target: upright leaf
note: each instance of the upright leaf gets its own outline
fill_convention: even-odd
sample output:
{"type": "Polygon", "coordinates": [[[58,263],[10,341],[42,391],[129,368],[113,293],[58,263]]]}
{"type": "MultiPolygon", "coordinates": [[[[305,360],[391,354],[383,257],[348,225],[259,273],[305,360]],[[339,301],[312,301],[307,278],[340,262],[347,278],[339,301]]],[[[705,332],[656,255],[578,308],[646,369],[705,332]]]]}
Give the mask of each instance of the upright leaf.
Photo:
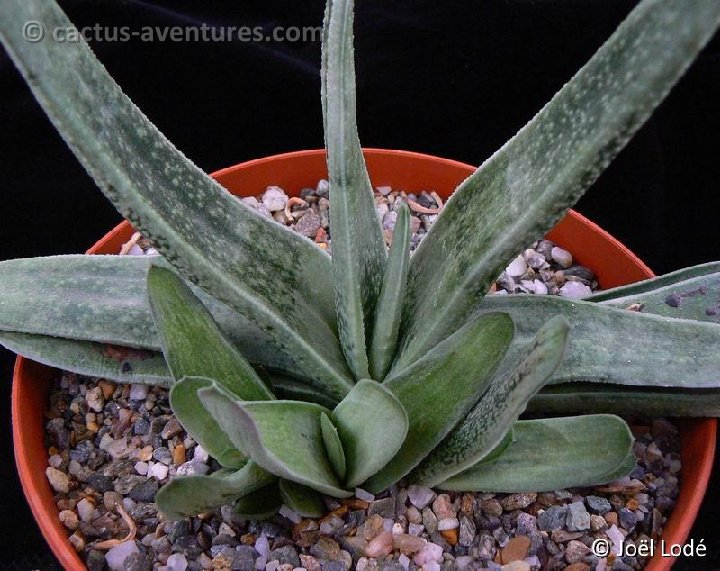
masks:
{"type": "Polygon", "coordinates": [[[504,374],[496,376],[475,407],[445,439],[411,474],[411,479],[427,486],[434,486],[483,460],[501,444],[515,422],[525,409],[529,399],[543,386],[561,362],[565,348],[569,330],[567,322],[563,317],[557,316],[544,325],[539,331],[512,370],[504,374]]]}
{"type": "Polygon", "coordinates": [[[356,117],[355,76],[353,54],[353,0],[329,0],[326,15],[321,80],[330,189],[330,216],[332,232],[332,260],[339,334],[343,352],[356,379],[369,378],[367,350],[376,302],[382,285],[382,276],[386,255],[382,229],[378,219],[372,190],[357,132],[356,117]]]}
{"type": "Polygon", "coordinates": [[[481,396],[487,389],[498,366],[502,360],[513,337],[513,323],[506,313],[491,313],[474,319],[410,367],[399,371],[392,371],[383,383],[398,399],[408,415],[409,427],[407,436],[400,450],[388,464],[362,486],[373,493],[382,491],[406,475],[425,458],[470,411],[481,396]]]}
{"type": "Polygon", "coordinates": [[[114,205],[184,275],[217,298],[233,307],[275,340],[275,344],[298,361],[300,368],[344,395],[352,386],[337,338],[332,291],[326,279],[331,270],[329,257],[312,243],[243,205],[182,155],[122,92],[84,42],[56,42],[50,34],[34,44],[22,36],[24,22],[36,21],[47,30],[67,29],[72,25],[55,2],[43,0],[9,0],[0,4],[0,39],[66,142],[114,205]]]}
{"type": "Polygon", "coordinates": [[[720,17],[720,3],[714,0],[643,0],[590,60],[526,126],[458,187],[411,260],[403,323],[402,363],[406,365],[416,360],[465,321],[509,259],[529,243],[549,230],[589,187],[655,109],[715,31],[720,17]]]}
{"type": "Polygon", "coordinates": [[[267,400],[275,397],[243,356],[224,336],[208,311],[182,280],[169,270],[155,266],[150,268],[147,283],[149,300],[156,326],[160,336],[164,355],[171,371],[176,379],[193,376],[201,376],[213,379],[243,400],[267,400]]]}
{"type": "Polygon", "coordinates": [[[346,487],[356,487],[385,466],[396,454],[404,441],[408,431],[408,417],[401,403],[388,388],[375,381],[365,379],[359,381],[348,395],[333,411],[333,415],[346,458],[347,466],[346,487]]]}
{"type": "Polygon", "coordinates": [[[406,286],[410,255],[410,228],[409,224],[410,212],[406,204],[402,203],[397,212],[398,216],[393,231],[393,239],[385,270],[382,288],[375,315],[375,322],[373,328],[370,356],[371,375],[375,380],[382,381],[389,370],[396,351],[401,318],[403,298],[406,286]]]}
{"type": "Polygon", "coordinates": [[[325,448],[320,423],[321,412],[329,414],[328,410],[316,404],[290,401],[276,401],[244,402],[237,400],[218,385],[197,391],[201,401],[211,413],[237,448],[244,452],[266,470],[278,476],[310,487],[323,493],[338,497],[348,497],[352,493],[343,489],[330,464],[325,448]]]}
{"type": "Polygon", "coordinates": [[[160,488],[156,496],[157,506],[168,520],[177,520],[203,513],[232,502],[241,497],[250,494],[275,482],[277,478],[257,466],[251,459],[243,467],[236,471],[220,471],[208,476],[197,476],[175,477],[160,488]]]}
{"type": "Polygon", "coordinates": [[[514,424],[515,440],[502,455],[489,462],[481,462],[438,485],[443,490],[496,492],[511,492],[544,491],[602,484],[626,475],[636,465],[632,453],[633,437],[626,423],[618,417],[611,415],[590,415],[586,416],[522,421],[514,424]]]}
{"type": "Polygon", "coordinates": [[[347,462],[342,444],[337,429],[327,414],[323,412],[320,416],[321,432],[325,449],[334,472],[340,481],[344,482],[347,475],[347,462]]]}

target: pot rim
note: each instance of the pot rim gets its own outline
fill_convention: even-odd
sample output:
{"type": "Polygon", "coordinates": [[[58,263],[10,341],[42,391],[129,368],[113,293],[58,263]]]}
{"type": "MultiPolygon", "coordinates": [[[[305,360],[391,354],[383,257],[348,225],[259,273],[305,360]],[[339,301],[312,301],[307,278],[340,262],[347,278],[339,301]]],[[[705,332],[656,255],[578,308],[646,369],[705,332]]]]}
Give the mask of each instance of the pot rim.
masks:
{"type": "MultiPolygon", "coordinates": [[[[18,356],[14,368],[12,392],[12,423],[15,459],[24,493],[40,530],[56,557],[66,569],[81,570],[85,567],[69,541],[66,530],[60,522],[44,470],[47,465],[47,452],[40,436],[44,433],[42,401],[46,401],[43,391],[55,370],[18,356]],[[35,383],[41,390],[34,391],[29,385],[35,383]],[[38,460],[42,460],[42,468],[38,468],[38,460]]],[[[684,544],[698,513],[710,478],[716,445],[717,421],[713,419],[683,419],[679,422],[682,441],[682,462],[680,494],[664,528],[662,538],[672,543],[684,544]]],[[[439,184],[452,189],[474,171],[475,167],[455,160],[404,150],[365,148],[364,152],[373,185],[380,186],[390,179],[397,181],[407,175],[420,182],[426,177],[436,181],[424,187],[439,190],[439,184]]],[[[300,188],[301,184],[284,182],[284,177],[289,176],[294,180],[307,176],[308,184],[317,182],[319,173],[327,173],[324,148],[289,152],[251,160],[215,171],[209,175],[225,186],[233,186],[240,178],[245,186],[274,184],[300,188]],[[279,171],[268,180],[267,168],[283,165],[289,174],[279,171]]],[[[599,276],[604,288],[653,276],[652,271],[624,245],[600,227],[571,209],[564,220],[548,234],[548,238],[566,244],[575,235],[588,236],[592,255],[612,258],[614,263],[620,261],[625,271],[624,275],[599,276]]],[[[124,220],[94,244],[86,253],[96,253],[102,250],[118,251],[117,245],[128,238],[133,228],[124,220]]],[[[651,571],[669,570],[675,558],[661,558],[657,554],[644,569],[651,571]]],[[[581,262],[596,269],[579,255],[581,262]]]]}

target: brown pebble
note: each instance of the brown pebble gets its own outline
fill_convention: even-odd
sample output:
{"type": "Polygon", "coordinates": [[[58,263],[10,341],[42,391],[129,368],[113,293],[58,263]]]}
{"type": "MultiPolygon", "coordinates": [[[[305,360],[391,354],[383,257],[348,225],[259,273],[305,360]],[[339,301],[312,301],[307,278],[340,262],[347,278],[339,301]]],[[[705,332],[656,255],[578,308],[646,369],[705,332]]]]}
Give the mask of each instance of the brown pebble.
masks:
{"type": "Polygon", "coordinates": [[[178,443],[175,447],[173,451],[173,462],[176,466],[184,463],[186,459],[186,451],[185,447],[182,443],[178,443]]]}
{"type": "Polygon", "coordinates": [[[482,511],[485,515],[498,517],[503,513],[503,509],[501,505],[497,500],[493,499],[482,501],[481,506],[482,511]]]}
{"type": "Polygon", "coordinates": [[[427,543],[427,540],[414,536],[406,534],[398,534],[393,536],[393,542],[394,548],[399,550],[407,555],[416,553],[424,548],[427,543]]]}
{"type": "Polygon", "coordinates": [[[453,529],[440,531],[440,533],[449,545],[453,546],[457,544],[458,540],[458,532],[457,528],[453,529]]]}
{"type": "Polygon", "coordinates": [[[85,538],[80,531],[75,531],[68,539],[75,549],[76,551],[80,552],[84,551],[86,542],[85,538]]]}
{"type": "Polygon", "coordinates": [[[152,446],[147,446],[137,451],[137,459],[140,461],[148,461],[152,459],[153,451],[152,446]]]}
{"type": "Polygon", "coordinates": [[[112,396],[116,388],[115,384],[105,379],[101,379],[98,384],[102,392],[103,396],[105,400],[109,400],[112,396]]]}
{"type": "Polygon", "coordinates": [[[502,548],[500,555],[501,563],[505,564],[524,559],[528,554],[531,545],[531,541],[529,537],[523,535],[519,535],[510,539],[504,548],[502,548]]]}
{"type": "Polygon", "coordinates": [[[583,536],[583,532],[571,532],[559,529],[561,530],[555,530],[551,532],[551,539],[556,543],[564,543],[572,540],[576,540],[583,536]]]}
{"type": "Polygon", "coordinates": [[[618,521],[618,516],[616,512],[608,512],[604,517],[608,525],[608,526],[617,525],[618,521]]]}
{"type": "Polygon", "coordinates": [[[580,562],[576,563],[574,563],[565,567],[562,571],[590,571],[590,566],[584,563],[580,562]]]}
{"type": "Polygon", "coordinates": [[[247,533],[249,534],[243,534],[240,538],[240,542],[245,545],[254,545],[254,544],[256,540],[256,535],[251,533],[247,533]]]}
{"type": "Polygon", "coordinates": [[[461,502],[461,511],[468,516],[472,516],[474,512],[474,508],[475,502],[473,495],[469,494],[463,494],[461,502]]]}
{"type": "Polygon", "coordinates": [[[383,532],[372,539],[368,544],[365,550],[365,555],[368,557],[378,558],[387,556],[393,551],[393,537],[391,533],[387,532],[383,532]]]}
{"type": "Polygon", "coordinates": [[[369,507],[369,502],[356,498],[351,498],[347,499],[342,499],[341,504],[345,505],[348,509],[353,510],[365,510],[369,507]]]}
{"type": "Polygon", "coordinates": [[[637,510],[639,507],[639,503],[636,499],[632,498],[627,501],[626,506],[629,509],[633,511],[637,510]]]}
{"type": "Polygon", "coordinates": [[[68,510],[64,510],[59,513],[59,518],[63,525],[68,529],[73,531],[77,529],[78,525],[78,518],[74,511],[68,510]]]}

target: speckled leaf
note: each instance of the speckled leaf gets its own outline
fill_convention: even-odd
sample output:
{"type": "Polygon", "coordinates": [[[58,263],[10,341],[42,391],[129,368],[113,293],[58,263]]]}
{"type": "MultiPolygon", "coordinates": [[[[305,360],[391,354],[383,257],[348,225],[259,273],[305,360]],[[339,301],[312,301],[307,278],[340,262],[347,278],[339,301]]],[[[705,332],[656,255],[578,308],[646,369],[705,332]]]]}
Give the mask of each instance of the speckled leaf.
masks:
{"type": "Polygon", "coordinates": [[[156,496],[156,502],[159,509],[168,520],[179,520],[199,514],[233,502],[240,497],[250,494],[275,482],[277,478],[257,466],[251,459],[243,467],[236,471],[225,471],[217,472],[209,476],[179,476],[172,479],[161,487],[156,496]]]}
{"type": "Polygon", "coordinates": [[[337,338],[332,288],[326,279],[332,269],[329,256],[310,241],[245,206],[184,157],[122,92],[84,42],[56,42],[49,33],[39,42],[28,42],[22,35],[23,23],[36,20],[47,30],[68,28],[71,24],[55,2],[39,0],[7,0],[0,7],[0,38],[46,112],[72,150],[114,205],[183,274],[218,299],[232,306],[263,330],[285,354],[291,354],[303,371],[322,382],[342,397],[352,386],[337,338]]]}
{"type": "Polygon", "coordinates": [[[569,330],[568,322],[561,316],[556,316],[542,327],[511,370],[504,374],[495,376],[487,390],[470,413],[461,422],[410,475],[411,480],[432,487],[476,464],[499,446],[525,408],[529,400],[546,382],[561,362],[565,348],[569,330]]]}
{"type": "Polygon", "coordinates": [[[282,505],[282,500],[277,483],[246,495],[237,500],[234,505],[235,512],[243,519],[258,521],[264,520],[269,518],[276,514],[282,505]]]}
{"type": "Polygon", "coordinates": [[[374,380],[382,381],[387,373],[397,350],[404,292],[406,287],[410,255],[410,228],[409,224],[410,212],[406,204],[402,203],[398,211],[398,216],[393,231],[393,239],[385,270],[382,287],[375,315],[375,323],[373,327],[371,348],[369,353],[370,363],[370,372],[374,380]]]}
{"type": "Polygon", "coordinates": [[[319,493],[311,488],[286,480],[279,480],[279,491],[284,504],[289,508],[301,516],[307,518],[319,518],[325,515],[328,511],[325,507],[322,497],[319,493]]]}
{"type": "Polygon", "coordinates": [[[213,416],[204,407],[199,400],[198,393],[199,389],[212,386],[214,382],[212,378],[193,376],[188,376],[182,378],[171,387],[169,401],[174,414],[191,437],[202,445],[204,449],[224,467],[233,468],[238,468],[246,462],[247,457],[240,451],[236,447],[213,416]]]}
{"type": "Polygon", "coordinates": [[[343,352],[356,379],[369,378],[367,348],[371,335],[375,307],[382,284],[382,277],[386,256],[385,244],[377,214],[372,190],[357,132],[356,120],[355,77],[353,54],[353,0],[329,0],[325,25],[322,66],[323,106],[330,189],[330,219],[332,230],[332,260],[339,334],[343,352]]]}
{"type": "Polygon", "coordinates": [[[600,302],[605,305],[626,309],[633,306],[640,312],[676,318],[704,321],[720,324],[720,264],[713,263],[683,270],[628,286],[605,291],[597,295],[588,297],[586,301],[600,302]],[[714,272],[701,273],[712,268],[714,272]]]}
{"type": "Polygon", "coordinates": [[[602,484],[627,474],[635,464],[628,466],[628,458],[632,453],[633,437],[626,423],[615,415],[589,415],[587,416],[521,421],[514,424],[515,440],[502,455],[492,461],[480,463],[438,485],[440,489],[454,491],[512,492],[543,491],[602,484]]]}
{"type": "Polygon", "coordinates": [[[324,444],[331,466],[339,481],[344,482],[347,474],[347,463],[344,450],[337,429],[327,414],[323,412],[320,416],[321,432],[324,444]]]}
{"type": "Polygon", "coordinates": [[[40,335],[0,331],[0,344],[12,351],[43,364],[83,375],[104,378],[123,383],[140,383],[156,386],[169,387],[173,379],[162,355],[157,352],[126,347],[40,335]]]}
{"type": "Polygon", "coordinates": [[[471,321],[406,370],[392,371],[383,383],[398,399],[408,415],[409,427],[407,436],[400,450],[388,464],[364,484],[363,488],[374,493],[382,491],[406,475],[425,458],[470,411],[487,388],[513,337],[513,322],[507,314],[495,313],[481,316],[471,321]]]}
{"type": "Polygon", "coordinates": [[[712,389],[680,389],[633,387],[592,383],[581,383],[577,382],[546,387],[531,399],[527,411],[533,413],[568,414],[589,413],[610,413],[651,418],[666,416],[691,417],[720,417],[720,388],[712,389]]]}
{"type": "MultiPolygon", "coordinates": [[[[147,299],[147,273],[150,265],[164,263],[161,257],[97,255],[70,255],[2,261],[0,267],[0,331],[38,334],[62,338],[103,342],[118,345],[159,351],[161,346],[147,299]]],[[[268,336],[233,309],[209,296],[198,287],[189,286],[210,311],[226,337],[232,341],[251,362],[302,376],[303,372],[297,363],[277,350],[268,336]]],[[[342,399],[342,392],[336,402],[342,399]]]]}
{"type": "Polygon", "coordinates": [[[510,259],[528,243],[547,232],[583,194],[651,114],[715,31],[720,17],[720,3],[714,0],[643,0],[604,45],[527,125],[457,188],[411,260],[403,318],[402,363],[411,363],[462,324],[510,259]]]}
{"type": "Polygon", "coordinates": [[[214,380],[244,400],[267,400],[275,397],[243,356],[224,336],[209,312],[183,281],[168,269],[154,266],[149,269],[147,283],[149,300],[155,323],[160,336],[164,355],[170,369],[176,379],[184,377],[203,376],[214,380]]]}
{"type": "Polygon", "coordinates": [[[348,395],[333,411],[333,416],[347,461],[346,487],[355,487],[359,485],[386,465],[395,455],[402,445],[408,432],[408,416],[400,401],[389,389],[376,381],[365,379],[359,381],[348,395]]]}
{"type": "Polygon", "coordinates": [[[568,347],[562,364],[552,376],[551,382],[587,381],[649,387],[704,388],[720,388],[720,325],[689,320],[676,319],[624,310],[589,302],[568,299],[557,296],[509,295],[505,296],[487,296],[478,307],[480,312],[506,311],[512,316],[516,326],[516,341],[509,351],[509,356],[517,355],[540,327],[550,318],[562,314],[572,326],[568,347]]]}
{"type": "Polygon", "coordinates": [[[266,470],[280,477],[309,486],[323,493],[338,497],[349,497],[351,493],[343,489],[331,466],[325,450],[320,423],[320,413],[330,414],[328,410],[316,404],[290,401],[243,402],[235,399],[218,385],[197,391],[201,402],[214,416],[236,447],[244,452],[266,470]]]}

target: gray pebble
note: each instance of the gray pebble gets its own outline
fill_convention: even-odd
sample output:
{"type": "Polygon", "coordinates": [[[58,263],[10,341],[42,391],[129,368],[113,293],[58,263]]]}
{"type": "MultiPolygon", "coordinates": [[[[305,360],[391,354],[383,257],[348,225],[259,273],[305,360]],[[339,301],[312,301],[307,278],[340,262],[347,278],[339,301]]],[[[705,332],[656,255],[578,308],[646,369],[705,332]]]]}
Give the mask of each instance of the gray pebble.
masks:
{"type": "Polygon", "coordinates": [[[114,491],[122,495],[127,495],[137,486],[147,482],[147,478],[139,475],[125,475],[127,476],[122,476],[116,479],[113,486],[114,491]]]}
{"type": "Polygon", "coordinates": [[[322,571],[347,571],[344,561],[324,561],[321,566],[322,571]]]}
{"type": "Polygon", "coordinates": [[[152,478],[153,479],[148,479],[132,488],[130,492],[129,497],[134,500],[140,502],[153,502],[160,486],[156,479],[152,478]]]}
{"type": "Polygon", "coordinates": [[[287,545],[273,550],[268,555],[267,560],[272,561],[276,560],[280,562],[280,564],[291,564],[294,568],[300,566],[300,559],[296,550],[293,546],[287,545]]]}
{"type": "Polygon", "coordinates": [[[582,502],[573,502],[567,506],[566,525],[568,530],[573,531],[584,531],[590,529],[590,516],[582,502]]]}
{"type": "Polygon", "coordinates": [[[458,541],[461,546],[468,547],[472,545],[476,532],[476,527],[472,520],[466,516],[461,516],[459,522],[459,536],[458,541]]]}
{"type": "Polygon", "coordinates": [[[611,505],[609,501],[605,498],[597,496],[590,495],[585,498],[588,505],[591,510],[600,515],[604,515],[611,510],[611,505]]]}
{"type": "Polygon", "coordinates": [[[103,571],[105,568],[105,564],[106,562],[104,553],[98,550],[91,549],[87,553],[85,559],[85,563],[89,571],[103,571]]]}
{"type": "Polygon", "coordinates": [[[623,508],[619,510],[618,515],[619,523],[621,527],[628,531],[632,531],[635,527],[637,523],[637,519],[634,512],[627,508],[623,507],[623,508]]]}
{"type": "Polygon", "coordinates": [[[168,540],[172,543],[175,543],[179,538],[190,535],[192,533],[190,525],[187,520],[180,520],[166,523],[165,528],[168,540]]]}
{"type": "Polygon", "coordinates": [[[126,571],[150,571],[152,568],[152,562],[151,558],[144,554],[140,553],[132,553],[126,557],[123,562],[123,566],[126,571]]]}
{"type": "Polygon", "coordinates": [[[180,553],[184,555],[189,559],[198,557],[203,551],[202,547],[200,546],[196,537],[192,535],[186,535],[188,536],[179,537],[173,544],[172,550],[176,553],[180,553]]]}
{"type": "Polygon", "coordinates": [[[113,490],[113,483],[111,477],[100,474],[94,473],[87,477],[87,483],[95,489],[99,493],[104,493],[113,490]]]}
{"type": "Polygon", "coordinates": [[[368,512],[367,513],[368,517],[377,514],[384,518],[391,519],[395,517],[395,498],[391,496],[392,497],[385,498],[371,502],[368,508],[368,512]]]}

